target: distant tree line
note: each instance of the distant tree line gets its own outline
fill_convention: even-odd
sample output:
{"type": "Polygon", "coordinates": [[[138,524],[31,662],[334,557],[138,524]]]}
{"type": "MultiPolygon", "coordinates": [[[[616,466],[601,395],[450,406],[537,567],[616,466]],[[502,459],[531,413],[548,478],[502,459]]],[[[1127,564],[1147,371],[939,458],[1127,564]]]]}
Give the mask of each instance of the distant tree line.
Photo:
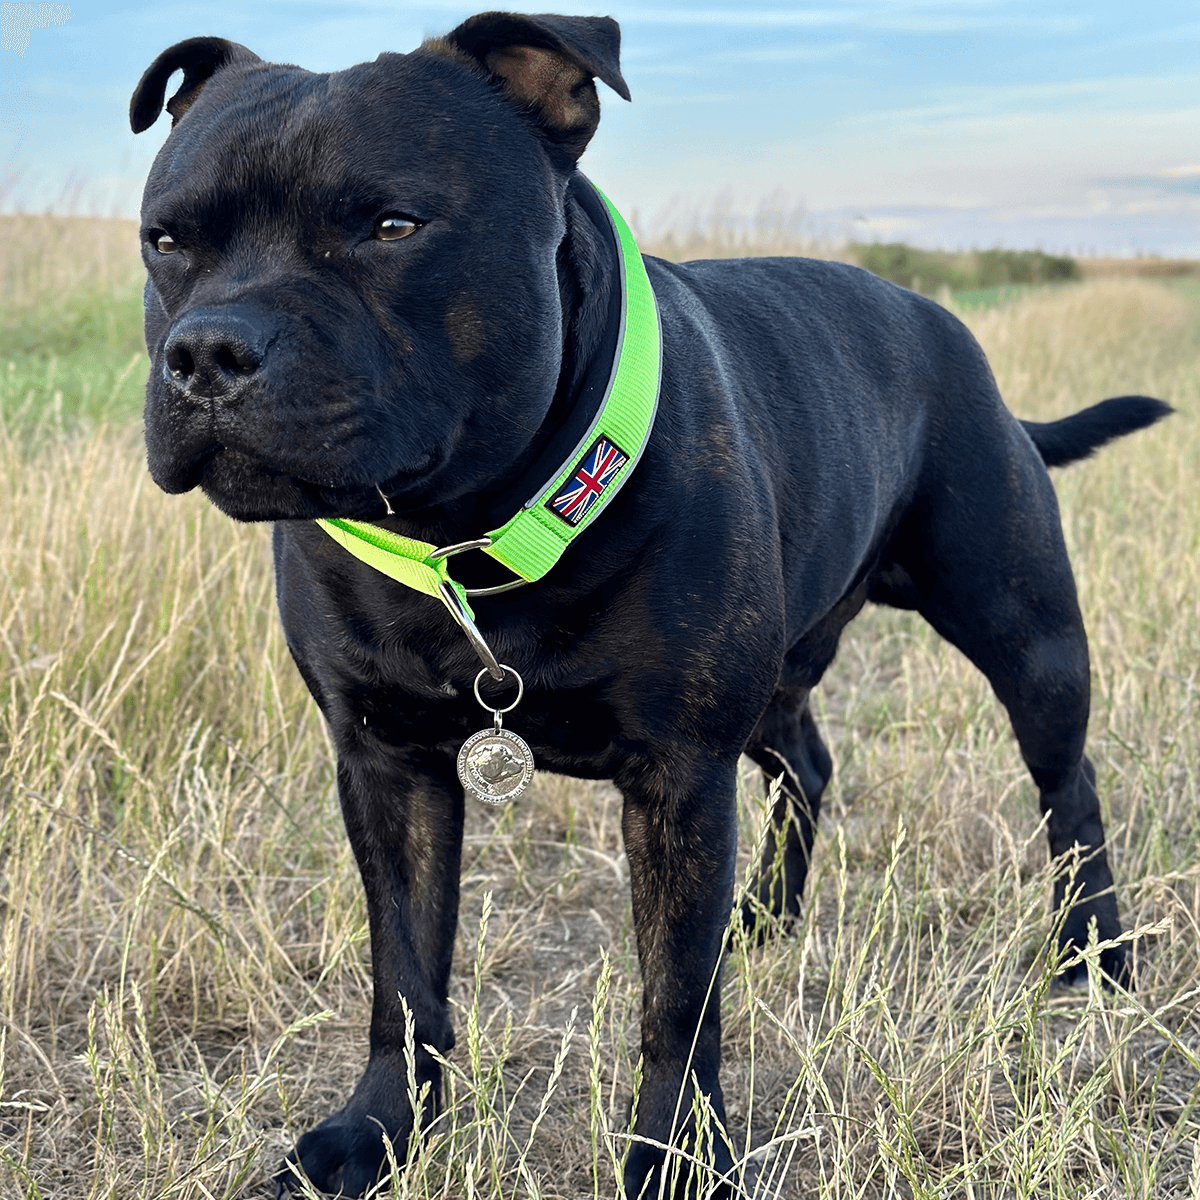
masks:
{"type": "Polygon", "coordinates": [[[1008,250],[1000,248],[959,253],[921,249],[902,243],[853,243],[848,246],[849,255],[860,266],[890,281],[919,292],[933,294],[944,288],[954,291],[981,289],[1013,284],[1031,284],[1077,280],[1082,276],[1076,260],[1069,256],[1047,254],[1039,250],[1008,250]]]}

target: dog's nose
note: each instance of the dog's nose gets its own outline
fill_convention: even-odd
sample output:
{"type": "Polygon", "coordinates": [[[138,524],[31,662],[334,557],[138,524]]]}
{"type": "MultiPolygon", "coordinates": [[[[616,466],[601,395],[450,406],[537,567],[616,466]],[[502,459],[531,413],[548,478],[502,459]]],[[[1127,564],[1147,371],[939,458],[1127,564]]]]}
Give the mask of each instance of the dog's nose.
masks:
{"type": "Polygon", "coordinates": [[[187,313],[174,324],[164,346],[163,373],[178,387],[193,396],[219,400],[233,399],[258,372],[264,361],[268,340],[260,324],[245,315],[230,310],[198,309],[187,313]]]}

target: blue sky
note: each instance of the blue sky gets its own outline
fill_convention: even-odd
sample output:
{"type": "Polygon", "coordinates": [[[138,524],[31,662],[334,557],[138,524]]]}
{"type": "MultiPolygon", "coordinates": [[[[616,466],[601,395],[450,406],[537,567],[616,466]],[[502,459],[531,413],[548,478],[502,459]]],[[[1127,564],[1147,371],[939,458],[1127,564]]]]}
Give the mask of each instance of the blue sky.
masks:
{"type": "MultiPolygon", "coordinates": [[[[623,69],[634,99],[628,105],[602,87],[603,120],[582,165],[619,205],[651,228],[714,213],[751,214],[761,207],[805,215],[806,228],[833,237],[899,239],[948,248],[1002,245],[1088,252],[1200,256],[1200,3],[1169,0],[874,0],[673,4],[668,0],[597,5],[538,0],[517,10],[612,14],[623,26],[623,69]]],[[[482,5],[257,0],[126,4],[74,0],[68,5],[43,4],[23,49],[10,15],[0,40],[0,208],[134,215],[142,178],[167,129],[167,119],[135,139],[125,116],[132,87],[157,52],[185,37],[211,33],[245,43],[263,57],[331,71],[389,50],[410,50],[429,34],[444,32],[482,5]]]]}

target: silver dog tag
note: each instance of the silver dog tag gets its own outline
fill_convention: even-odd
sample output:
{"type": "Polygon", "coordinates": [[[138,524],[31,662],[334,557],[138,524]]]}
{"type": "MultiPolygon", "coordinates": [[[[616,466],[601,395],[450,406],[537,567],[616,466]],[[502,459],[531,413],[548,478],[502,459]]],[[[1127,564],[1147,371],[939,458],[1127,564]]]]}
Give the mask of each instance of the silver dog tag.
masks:
{"type": "Polygon", "coordinates": [[[502,710],[495,708],[484,701],[479,690],[481,680],[489,673],[486,668],[480,672],[475,681],[475,695],[481,706],[493,712],[493,728],[482,730],[472,735],[463,745],[457,758],[457,772],[465,790],[483,803],[498,805],[514,800],[524,792],[532,780],[535,760],[529,747],[517,734],[503,728],[503,714],[516,706],[523,694],[523,681],[511,667],[501,664],[501,670],[513,674],[518,686],[517,700],[502,710]]]}
{"type": "Polygon", "coordinates": [[[534,761],[530,748],[518,735],[499,727],[478,732],[470,737],[460,750],[457,763],[458,775],[465,789],[480,801],[495,805],[503,804],[518,798],[531,782],[534,771],[534,761]]]}

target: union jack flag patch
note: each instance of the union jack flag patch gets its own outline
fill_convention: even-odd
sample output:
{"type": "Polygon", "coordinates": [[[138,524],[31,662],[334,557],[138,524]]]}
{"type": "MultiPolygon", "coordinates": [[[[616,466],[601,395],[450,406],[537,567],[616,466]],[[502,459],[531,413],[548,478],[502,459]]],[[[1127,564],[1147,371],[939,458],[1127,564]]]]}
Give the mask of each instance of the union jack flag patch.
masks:
{"type": "Polygon", "coordinates": [[[589,450],[574,472],[547,502],[546,506],[572,526],[578,526],[597,502],[628,460],[628,456],[610,440],[601,435],[589,450]]]}

